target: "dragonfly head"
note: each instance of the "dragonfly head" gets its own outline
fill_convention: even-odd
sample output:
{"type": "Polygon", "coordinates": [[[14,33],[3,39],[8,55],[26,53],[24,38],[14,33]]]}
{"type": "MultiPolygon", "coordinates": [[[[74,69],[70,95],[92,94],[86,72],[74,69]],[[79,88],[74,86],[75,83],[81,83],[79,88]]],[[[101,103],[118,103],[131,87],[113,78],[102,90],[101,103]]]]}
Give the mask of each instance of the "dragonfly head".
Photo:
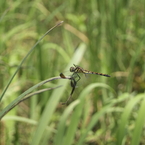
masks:
{"type": "Polygon", "coordinates": [[[75,71],[75,67],[70,67],[70,72],[74,72],[75,71]]]}

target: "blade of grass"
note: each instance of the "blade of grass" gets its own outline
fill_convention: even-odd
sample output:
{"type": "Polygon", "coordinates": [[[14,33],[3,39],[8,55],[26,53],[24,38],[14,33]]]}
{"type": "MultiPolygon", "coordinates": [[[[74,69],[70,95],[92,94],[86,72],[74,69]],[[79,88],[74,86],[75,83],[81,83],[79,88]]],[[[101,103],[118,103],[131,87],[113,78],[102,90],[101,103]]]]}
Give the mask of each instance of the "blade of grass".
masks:
{"type": "MultiPolygon", "coordinates": [[[[42,138],[44,131],[46,125],[49,124],[50,120],[59,101],[63,93],[68,82],[68,80],[59,80],[57,85],[62,85],[65,87],[58,88],[57,91],[53,91],[53,92],[50,98],[47,103],[45,108],[43,112],[37,128],[32,139],[32,143],[30,144],[35,145],[39,145],[40,143],[41,138],[42,138]]],[[[83,43],[82,43],[75,52],[73,57],[69,64],[68,65],[66,69],[67,71],[73,63],[74,63],[78,64],[81,60],[85,51],[86,47],[87,46],[83,43]]]]}
{"type": "Polygon", "coordinates": [[[35,89],[40,86],[44,84],[53,80],[59,79],[63,79],[60,77],[53,77],[55,78],[51,78],[41,82],[37,84],[30,88],[19,96],[12,102],[0,112],[0,118],[1,120],[3,116],[7,113],[17,104],[25,97],[27,96],[25,95],[27,95],[35,89]]]}
{"type": "Polygon", "coordinates": [[[128,124],[128,120],[130,115],[133,108],[144,96],[143,95],[139,95],[139,96],[134,98],[130,100],[128,104],[126,106],[123,113],[122,114],[120,121],[120,123],[118,131],[116,140],[117,142],[116,143],[117,145],[121,145],[125,136],[126,132],[126,125],[128,124]]]}
{"type": "Polygon", "coordinates": [[[111,111],[109,110],[113,109],[111,107],[115,104],[123,101],[127,99],[128,98],[128,94],[124,94],[122,97],[112,100],[110,104],[103,107],[100,111],[95,113],[92,118],[87,128],[86,128],[82,131],[83,133],[80,138],[77,145],[82,145],[85,140],[85,138],[88,133],[95,125],[98,121],[100,117],[104,115],[106,113],[111,111]]]}
{"type": "Polygon", "coordinates": [[[64,135],[64,140],[63,145],[69,145],[73,144],[73,140],[76,132],[77,131],[77,127],[79,123],[82,111],[83,111],[83,106],[85,98],[91,90],[97,87],[101,87],[103,86],[105,88],[112,90],[111,87],[108,86],[108,85],[100,83],[94,83],[92,84],[91,84],[84,89],[84,90],[80,95],[79,99],[81,100],[77,107],[76,108],[72,116],[71,120],[70,125],[65,136],[64,135]]]}
{"type": "Polygon", "coordinates": [[[54,144],[57,145],[63,144],[63,138],[65,135],[65,131],[66,121],[70,114],[79,102],[77,99],[76,101],[75,101],[68,106],[65,110],[61,118],[60,117],[60,121],[58,127],[58,131],[56,135],[54,140],[54,144]]]}
{"type": "Polygon", "coordinates": [[[19,66],[17,68],[15,72],[12,76],[8,82],[8,83],[2,93],[0,97],[0,103],[4,95],[12,81],[15,76],[21,67],[23,63],[24,63],[27,58],[32,52],[42,39],[50,32],[55,28],[62,24],[64,22],[62,21],[58,23],[46,32],[35,44],[30,50],[21,62],[19,66]]]}
{"type": "Polygon", "coordinates": [[[0,17],[0,24],[1,22],[10,9],[11,8],[7,8],[0,17]]]}
{"type": "Polygon", "coordinates": [[[81,100],[81,101],[75,109],[73,114],[72,115],[71,119],[70,124],[65,135],[64,135],[62,139],[63,141],[63,143],[61,144],[65,145],[69,145],[73,144],[73,140],[76,132],[77,131],[77,127],[79,123],[80,119],[83,109],[84,100],[81,100]]]}
{"type": "Polygon", "coordinates": [[[144,96],[145,98],[145,94],[142,94],[135,96],[138,97],[144,98],[144,100],[142,102],[140,108],[138,112],[137,120],[136,121],[135,126],[132,137],[131,145],[139,145],[140,144],[141,134],[142,131],[145,124],[145,117],[144,113],[145,107],[145,99],[144,96]]]}
{"type": "Polygon", "coordinates": [[[44,44],[44,48],[48,49],[52,49],[57,50],[58,53],[62,56],[66,63],[69,62],[70,58],[67,52],[60,46],[56,44],[52,43],[46,43],[48,44],[44,44]]]}
{"type": "MultiPolygon", "coordinates": [[[[88,133],[95,125],[101,116],[105,114],[107,112],[108,112],[111,107],[112,106],[116,103],[117,103],[124,100],[125,98],[126,100],[126,95],[125,97],[116,99],[114,100],[108,105],[102,108],[99,112],[95,113],[91,119],[91,120],[87,128],[86,128],[82,131],[83,133],[80,138],[77,144],[78,145],[84,144],[83,143],[84,141],[86,136],[88,133]]],[[[84,93],[88,93],[86,92],[89,91],[94,88],[98,87],[102,87],[108,89],[109,89],[109,90],[114,92],[114,90],[112,88],[105,84],[99,83],[95,83],[90,85],[85,89],[84,93]]],[[[85,94],[83,94],[83,91],[80,97],[81,98],[82,96],[83,98],[85,94]]]]}
{"type": "MultiPolygon", "coordinates": [[[[24,117],[16,116],[15,116],[8,115],[4,117],[3,116],[2,121],[8,121],[8,120],[20,122],[26,123],[31,125],[36,126],[38,123],[36,120],[30,119],[24,117]]],[[[48,126],[47,125],[45,129],[48,130],[52,131],[51,132],[55,133],[58,131],[53,128],[48,126]]]]}

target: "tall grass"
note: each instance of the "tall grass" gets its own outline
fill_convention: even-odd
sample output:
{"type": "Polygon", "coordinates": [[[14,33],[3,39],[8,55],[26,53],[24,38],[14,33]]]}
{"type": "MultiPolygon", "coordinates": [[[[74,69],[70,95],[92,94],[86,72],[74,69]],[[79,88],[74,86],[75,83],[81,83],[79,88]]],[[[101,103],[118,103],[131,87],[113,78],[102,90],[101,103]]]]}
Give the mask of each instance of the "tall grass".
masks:
{"type": "Polygon", "coordinates": [[[59,144],[67,145],[72,144],[85,145],[83,144],[116,145],[128,144],[136,145],[145,143],[145,138],[143,129],[145,120],[144,113],[145,107],[145,96],[144,92],[145,86],[145,60],[144,56],[145,48],[145,2],[141,0],[138,2],[132,0],[124,1],[115,0],[111,1],[68,1],[66,0],[62,1],[56,0],[51,2],[44,0],[30,1],[26,0],[20,1],[8,1],[0,0],[0,33],[1,37],[0,44],[0,92],[1,96],[0,109],[0,116],[2,119],[0,125],[0,145],[14,144],[55,145],[59,144]],[[78,83],[71,100],[67,106],[64,106],[60,103],[66,101],[72,89],[67,79],[54,80],[42,86],[43,81],[49,80],[53,77],[57,78],[60,72],[66,73],[73,64],[79,65],[85,69],[111,75],[109,78],[94,75],[90,75],[86,77],[80,74],[81,79],[78,83]],[[63,25],[56,28],[44,37],[42,37],[45,33],[59,21],[64,21],[63,25]],[[46,91],[47,88],[55,89],[46,91]],[[26,101],[24,97],[30,97],[26,101]],[[59,88],[54,88],[57,86],[62,86],[59,88]]]}

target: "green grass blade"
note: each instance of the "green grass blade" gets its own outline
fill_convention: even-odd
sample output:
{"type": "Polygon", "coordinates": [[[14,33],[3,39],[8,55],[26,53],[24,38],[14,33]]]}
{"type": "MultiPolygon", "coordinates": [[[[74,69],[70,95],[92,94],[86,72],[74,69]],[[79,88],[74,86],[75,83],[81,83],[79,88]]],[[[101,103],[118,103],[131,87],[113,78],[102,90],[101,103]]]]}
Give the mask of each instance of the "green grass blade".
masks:
{"type": "Polygon", "coordinates": [[[77,127],[79,123],[80,119],[83,109],[84,100],[81,100],[81,101],[75,109],[75,110],[72,115],[70,123],[66,133],[64,136],[63,141],[63,145],[69,145],[73,144],[73,140],[76,132],[77,131],[77,127]]]}
{"type": "Polygon", "coordinates": [[[58,23],[46,32],[35,44],[30,50],[21,62],[19,66],[17,68],[15,72],[12,76],[8,82],[8,83],[2,93],[0,97],[0,101],[1,101],[4,95],[12,81],[15,76],[21,67],[23,63],[24,63],[27,58],[32,52],[42,39],[50,32],[55,28],[64,22],[62,21],[58,23]]]}
{"type": "MultiPolygon", "coordinates": [[[[37,128],[32,139],[32,145],[39,145],[40,143],[40,141],[43,135],[44,131],[46,125],[49,124],[50,120],[59,101],[63,93],[68,82],[68,80],[59,80],[58,85],[62,85],[65,87],[58,88],[57,91],[53,91],[53,92],[50,98],[47,103],[40,120],[37,128]]],[[[74,63],[78,64],[81,60],[85,51],[86,46],[85,44],[81,44],[75,52],[73,57],[71,61],[68,65],[66,69],[68,70],[73,63],[74,63]]]]}
{"type": "Polygon", "coordinates": [[[89,131],[93,128],[100,118],[102,116],[106,113],[107,113],[107,112],[111,107],[113,104],[114,103],[110,104],[106,106],[105,106],[98,112],[93,115],[90,122],[88,127],[83,131],[83,133],[80,138],[77,144],[78,145],[83,145],[83,143],[85,140],[85,138],[89,131]]]}
{"type": "Polygon", "coordinates": [[[79,102],[77,99],[76,101],[75,101],[68,106],[64,112],[61,118],[60,119],[60,123],[59,124],[57,133],[54,140],[54,144],[57,145],[63,144],[63,139],[65,135],[65,131],[66,121],[70,114],[79,102]]]}
{"type": "Polygon", "coordinates": [[[128,120],[130,116],[131,112],[133,108],[143,97],[142,95],[139,96],[134,98],[130,100],[128,104],[126,106],[123,113],[122,114],[120,121],[120,123],[118,131],[116,140],[117,140],[116,144],[119,145],[121,145],[126,134],[126,125],[128,124],[128,120]]]}
{"type": "Polygon", "coordinates": [[[140,108],[138,112],[137,120],[136,121],[135,126],[132,137],[131,145],[139,145],[140,144],[141,134],[142,131],[145,124],[145,117],[144,113],[145,109],[145,94],[139,94],[141,95],[137,95],[136,97],[143,98],[143,100],[141,104],[140,108]]]}
{"type": "Polygon", "coordinates": [[[35,89],[44,84],[53,80],[58,79],[63,79],[60,77],[53,77],[55,78],[51,78],[41,82],[37,84],[30,88],[19,96],[6,107],[0,112],[0,118],[1,120],[3,116],[7,113],[17,104],[25,97],[27,96],[25,95],[27,95],[35,89]]]}
{"type": "MultiPolygon", "coordinates": [[[[91,90],[97,87],[101,87],[103,86],[104,88],[111,89],[108,85],[99,83],[95,83],[93,84],[92,84],[86,87],[82,93],[81,93],[79,98],[81,101],[76,108],[72,116],[71,120],[70,125],[65,136],[65,138],[63,144],[66,145],[71,145],[73,142],[74,137],[77,130],[77,127],[79,123],[82,111],[83,111],[83,107],[85,98],[91,90]]],[[[81,141],[84,139],[82,138],[79,143],[81,144],[81,141]]],[[[85,133],[84,137],[86,135],[85,133]]]]}
{"type": "Polygon", "coordinates": [[[85,142],[85,138],[90,130],[93,128],[98,121],[100,117],[104,115],[105,113],[109,112],[111,112],[109,111],[113,109],[111,107],[117,103],[121,102],[127,99],[128,98],[128,94],[123,94],[125,95],[119,96],[121,97],[117,99],[113,99],[110,104],[103,107],[100,111],[95,113],[92,117],[88,126],[84,131],[83,129],[83,133],[80,138],[77,145],[83,145],[83,142],[85,142]]]}

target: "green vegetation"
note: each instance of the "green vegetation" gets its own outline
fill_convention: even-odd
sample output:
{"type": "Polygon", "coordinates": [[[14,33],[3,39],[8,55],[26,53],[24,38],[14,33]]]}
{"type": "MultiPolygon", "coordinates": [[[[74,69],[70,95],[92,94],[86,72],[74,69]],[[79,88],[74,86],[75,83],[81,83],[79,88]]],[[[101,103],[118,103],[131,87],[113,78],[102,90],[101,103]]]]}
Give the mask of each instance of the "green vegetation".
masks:
{"type": "Polygon", "coordinates": [[[105,1],[82,1],[69,1],[65,0],[63,1],[55,0],[51,2],[37,0],[33,1],[23,0],[8,1],[0,0],[0,85],[0,145],[20,144],[43,145],[134,145],[145,144],[145,130],[143,130],[145,123],[145,92],[145,17],[145,1],[141,0],[139,2],[132,0],[125,1],[121,0],[105,1]],[[67,75],[71,74],[68,69],[74,64],[79,65],[85,69],[110,75],[111,78],[97,75],[90,75],[86,76],[80,73],[81,78],[76,87],[71,100],[67,106],[60,103],[66,101],[72,89],[70,85],[70,80],[58,77],[61,72],[67,75]],[[60,24],[61,21],[65,21],[60,24]]]}

